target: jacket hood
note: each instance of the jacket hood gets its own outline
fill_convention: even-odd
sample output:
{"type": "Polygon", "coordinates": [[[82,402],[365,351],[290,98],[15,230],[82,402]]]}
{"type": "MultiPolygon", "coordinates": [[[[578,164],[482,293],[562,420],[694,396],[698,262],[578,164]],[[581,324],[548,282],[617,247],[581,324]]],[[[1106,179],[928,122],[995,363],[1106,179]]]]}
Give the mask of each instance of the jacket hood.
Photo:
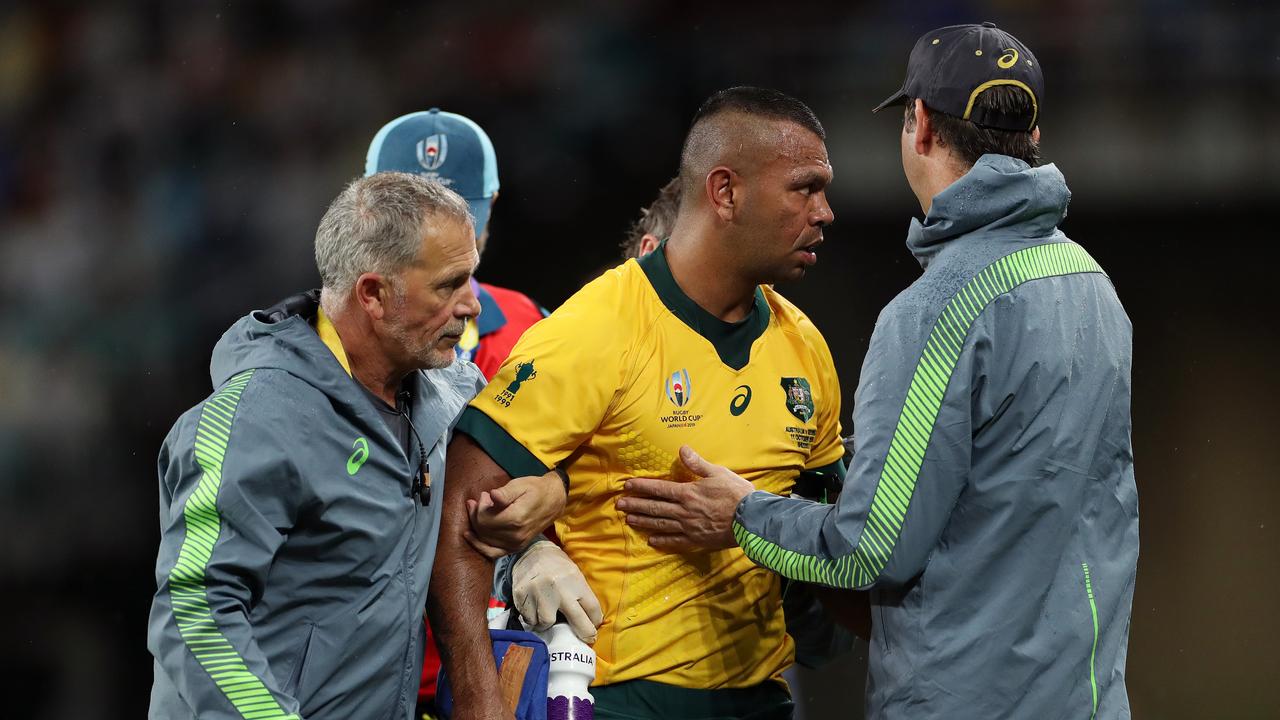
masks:
{"type": "Polygon", "coordinates": [[[982,156],[970,171],[935,196],[931,207],[923,222],[913,217],[907,237],[907,246],[925,269],[947,241],[978,230],[997,231],[1017,237],[1042,238],[1051,235],[1065,217],[1071,195],[1062,174],[1053,163],[1032,169],[1025,161],[1002,155],[988,154],[982,156]]]}
{"type": "MultiPolygon", "coordinates": [[[[320,290],[313,290],[288,298],[268,309],[254,311],[239,320],[226,331],[214,347],[210,367],[211,380],[216,389],[238,373],[251,369],[276,369],[289,373],[314,387],[332,400],[335,405],[346,407],[351,415],[376,418],[376,414],[365,395],[313,327],[319,306],[320,290]]],[[[443,368],[415,372],[410,376],[416,402],[426,402],[426,398],[450,398],[463,406],[484,384],[479,372],[470,362],[455,362],[443,368]]],[[[415,420],[423,438],[442,431],[457,415],[433,413],[430,420],[415,420]]]]}
{"type": "Polygon", "coordinates": [[[234,323],[223,335],[215,346],[210,362],[210,375],[214,387],[219,387],[234,375],[249,369],[280,369],[302,379],[331,396],[341,395],[351,380],[337,359],[321,340],[311,324],[319,306],[319,291],[314,290],[287,299],[268,309],[254,311],[234,323]]]}

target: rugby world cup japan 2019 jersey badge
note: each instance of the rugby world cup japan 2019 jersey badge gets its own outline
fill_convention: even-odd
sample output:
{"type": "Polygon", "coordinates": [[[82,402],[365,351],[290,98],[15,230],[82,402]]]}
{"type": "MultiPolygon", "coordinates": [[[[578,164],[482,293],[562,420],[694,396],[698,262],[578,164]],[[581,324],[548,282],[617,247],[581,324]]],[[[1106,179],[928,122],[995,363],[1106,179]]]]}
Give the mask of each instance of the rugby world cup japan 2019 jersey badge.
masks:
{"type": "Polygon", "coordinates": [[[436,171],[442,166],[446,159],[448,148],[447,135],[441,133],[430,136],[419,141],[416,146],[416,153],[417,159],[421,166],[428,171],[436,171]]]}
{"type": "Polygon", "coordinates": [[[515,376],[512,382],[495,396],[495,401],[505,407],[509,407],[524,383],[531,381],[537,377],[537,372],[534,366],[534,359],[519,363],[515,366],[515,376]]]}
{"type": "Polygon", "coordinates": [[[691,389],[689,379],[689,375],[687,369],[683,369],[670,375],[666,382],[666,393],[669,400],[677,407],[683,407],[691,400],[691,389]]]}
{"type": "MultiPolygon", "coordinates": [[[[782,377],[780,385],[784,393],[785,404],[788,411],[801,422],[807,424],[814,415],[815,408],[811,390],[808,380],[802,377],[782,377]]],[[[798,447],[805,449],[811,448],[816,437],[816,429],[798,426],[787,426],[786,430],[798,447]]]]}
{"type": "Polygon", "coordinates": [[[692,427],[703,417],[699,414],[693,414],[688,408],[692,401],[692,390],[690,376],[686,368],[669,374],[665,382],[665,392],[667,400],[676,407],[670,414],[661,416],[659,420],[669,428],[692,427]]]}

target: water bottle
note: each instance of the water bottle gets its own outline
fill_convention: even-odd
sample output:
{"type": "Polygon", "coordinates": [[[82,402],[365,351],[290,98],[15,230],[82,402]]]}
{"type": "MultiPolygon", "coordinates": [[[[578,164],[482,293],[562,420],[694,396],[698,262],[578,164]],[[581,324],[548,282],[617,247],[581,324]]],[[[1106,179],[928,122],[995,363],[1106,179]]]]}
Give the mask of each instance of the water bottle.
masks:
{"type": "Polygon", "coordinates": [[[547,643],[550,662],[548,681],[547,720],[594,720],[594,700],[588,689],[595,676],[595,654],[593,649],[577,637],[567,623],[558,622],[546,631],[537,634],[547,643]]]}

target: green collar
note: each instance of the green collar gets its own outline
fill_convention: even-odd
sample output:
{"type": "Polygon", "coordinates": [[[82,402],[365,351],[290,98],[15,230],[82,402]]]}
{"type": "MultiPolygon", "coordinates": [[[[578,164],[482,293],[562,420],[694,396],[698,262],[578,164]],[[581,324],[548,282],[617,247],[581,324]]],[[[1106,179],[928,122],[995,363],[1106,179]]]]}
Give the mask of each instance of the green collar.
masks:
{"type": "Polygon", "coordinates": [[[770,318],[770,309],[759,286],[755,290],[753,307],[742,321],[732,323],[723,321],[708,312],[687,296],[674,279],[665,257],[665,240],[653,251],[637,261],[664,305],[679,319],[712,344],[722,362],[735,370],[741,370],[749,361],[752,344],[767,328],[770,318]]]}

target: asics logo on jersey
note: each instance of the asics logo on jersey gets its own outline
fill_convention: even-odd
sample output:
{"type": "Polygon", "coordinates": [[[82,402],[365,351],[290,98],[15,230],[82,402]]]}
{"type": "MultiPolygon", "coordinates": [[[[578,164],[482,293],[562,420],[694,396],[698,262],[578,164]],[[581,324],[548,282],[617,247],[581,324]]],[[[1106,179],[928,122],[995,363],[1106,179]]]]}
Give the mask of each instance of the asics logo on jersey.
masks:
{"type": "Polygon", "coordinates": [[[353,444],[354,451],[347,461],[347,471],[349,475],[354,476],[366,461],[369,455],[368,441],[362,437],[358,437],[353,444]]]}
{"type": "Polygon", "coordinates": [[[730,406],[730,413],[734,416],[740,416],[747,408],[751,400],[752,395],[752,391],[749,385],[741,385],[734,389],[740,391],[732,398],[730,406]]]}

